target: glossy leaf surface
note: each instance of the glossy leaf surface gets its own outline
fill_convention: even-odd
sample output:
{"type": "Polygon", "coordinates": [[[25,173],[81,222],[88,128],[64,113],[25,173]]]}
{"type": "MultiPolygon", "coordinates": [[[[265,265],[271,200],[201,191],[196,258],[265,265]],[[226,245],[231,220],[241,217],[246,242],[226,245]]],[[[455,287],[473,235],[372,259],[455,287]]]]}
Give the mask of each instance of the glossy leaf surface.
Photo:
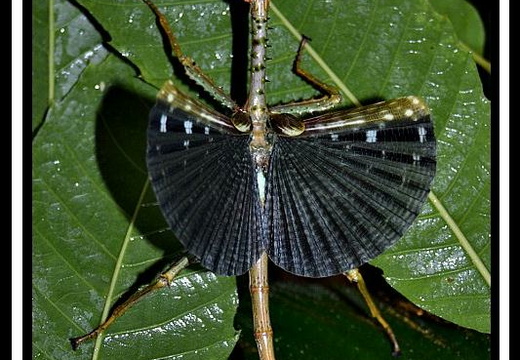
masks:
{"type": "Polygon", "coordinates": [[[473,51],[481,55],[484,53],[485,39],[486,39],[484,26],[478,13],[470,3],[464,0],[457,1],[447,0],[431,0],[430,2],[437,12],[448,17],[452,23],[456,32],[458,39],[466,46],[473,51]]]}
{"type": "MultiPolygon", "coordinates": [[[[53,71],[52,81],[39,83],[35,95],[53,99],[46,111],[41,110],[47,101],[39,101],[38,116],[33,121],[37,130],[33,143],[33,248],[33,358],[128,358],[126,351],[138,358],[201,358],[201,352],[209,359],[227,358],[236,340],[233,320],[236,306],[234,278],[217,278],[195,267],[181,275],[178,284],[137,305],[108,331],[103,343],[91,343],[72,354],[67,338],[90,331],[117,298],[152,279],[181,250],[166,226],[147,185],[144,163],[146,119],[158,86],[173,73],[157,25],[149,9],[139,1],[81,1],[81,11],[66,1],[56,1],[53,9],[38,10],[37,19],[44,23],[48,18],[39,11],[54,11],[54,23],[49,23],[53,52],[40,51],[38,56],[49,56],[52,67],[33,69],[35,76],[53,71]],[[142,338],[127,344],[129,334],[142,334],[142,338]],[[109,47],[101,45],[101,39],[111,39],[109,47]],[[160,334],[164,330],[169,335],[167,342],[160,334]]],[[[316,95],[314,90],[290,71],[301,32],[313,39],[304,60],[305,68],[320,78],[343,89],[345,107],[411,94],[423,96],[431,107],[439,146],[438,171],[431,199],[413,228],[396,246],[373,262],[397,290],[425,309],[455,323],[488,333],[490,320],[490,223],[489,102],[484,98],[472,58],[460,48],[450,23],[436,13],[427,1],[297,1],[300,11],[294,11],[294,2],[272,2],[268,96],[270,105],[316,95]]],[[[244,99],[247,81],[247,32],[242,3],[213,1],[180,2],[156,1],[171,22],[183,48],[210,76],[238,99],[244,99]]],[[[174,81],[183,89],[217,106],[184,76],[181,69],[174,67],[174,81]]],[[[299,305],[289,327],[295,327],[317,304],[306,300],[299,305]]],[[[289,345],[299,336],[278,326],[276,342],[289,345]]],[[[275,312],[293,311],[287,302],[273,301],[274,321],[286,321],[275,312]]],[[[372,346],[353,341],[344,346],[372,346]]],[[[413,352],[416,341],[406,341],[413,352]]],[[[342,317],[336,325],[348,326],[342,317]]]]}

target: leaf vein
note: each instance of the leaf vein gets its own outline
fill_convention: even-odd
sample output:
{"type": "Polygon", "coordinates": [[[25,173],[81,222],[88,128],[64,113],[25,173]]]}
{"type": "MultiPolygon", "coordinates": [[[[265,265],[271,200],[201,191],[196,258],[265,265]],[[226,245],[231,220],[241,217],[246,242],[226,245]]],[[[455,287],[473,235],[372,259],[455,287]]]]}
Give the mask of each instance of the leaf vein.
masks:
{"type": "Polygon", "coordinates": [[[465,236],[457,224],[446,209],[441,202],[431,190],[428,196],[429,200],[437,210],[438,210],[439,214],[446,223],[458,240],[461,245],[468,255],[470,259],[473,263],[481,275],[489,286],[491,285],[491,277],[489,271],[478,255],[474,249],[472,245],[465,236]]]}

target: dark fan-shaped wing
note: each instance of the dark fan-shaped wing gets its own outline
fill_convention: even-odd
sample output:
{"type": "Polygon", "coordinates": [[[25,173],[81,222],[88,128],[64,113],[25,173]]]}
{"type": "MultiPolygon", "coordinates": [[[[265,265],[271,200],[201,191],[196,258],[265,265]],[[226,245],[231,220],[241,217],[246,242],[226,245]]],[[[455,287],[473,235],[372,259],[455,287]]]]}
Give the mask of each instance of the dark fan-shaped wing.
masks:
{"type": "Polygon", "coordinates": [[[258,258],[265,247],[263,243],[261,213],[256,182],[249,152],[249,136],[239,135],[226,117],[184,96],[170,85],[162,89],[157,102],[150,115],[147,160],[152,185],[165,218],[176,236],[185,246],[187,251],[199,258],[203,266],[216,273],[224,275],[235,275],[247,272],[258,258]]]}
{"type": "Polygon", "coordinates": [[[435,172],[435,142],[432,125],[428,111],[424,103],[416,98],[406,98],[400,102],[390,102],[362,108],[349,112],[336,112],[304,121],[308,129],[298,137],[278,137],[274,145],[267,184],[266,215],[270,243],[268,253],[273,262],[287,271],[303,276],[320,277],[333,275],[347,271],[371,260],[397,241],[419,213],[427,195],[435,172]]]}

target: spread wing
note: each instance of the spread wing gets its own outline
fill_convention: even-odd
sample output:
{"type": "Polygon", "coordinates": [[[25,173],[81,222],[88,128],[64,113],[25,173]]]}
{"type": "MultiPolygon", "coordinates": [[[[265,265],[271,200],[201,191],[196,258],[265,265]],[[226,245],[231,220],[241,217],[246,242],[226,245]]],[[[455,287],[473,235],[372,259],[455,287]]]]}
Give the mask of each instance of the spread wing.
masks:
{"type": "Polygon", "coordinates": [[[290,272],[303,276],[320,277],[342,273],[371,260],[397,241],[411,224],[421,210],[429,190],[436,169],[435,156],[436,149],[433,129],[428,110],[420,98],[410,97],[351,110],[336,112],[306,120],[306,130],[301,135],[293,137],[279,136],[274,144],[267,187],[266,214],[269,242],[269,256],[275,264],[290,272]]]}
{"type": "Polygon", "coordinates": [[[258,194],[249,148],[249,136],[240,135],[227,117],[187,97],[168,84],[161,91],[157,102],[150,114],[148,137],[147,162],[152,185],[165,218],[176,236],[184,245],[187,251],[199,258],[203,266],[216,273],[224,275],[237,275],[247,272],[258,258],[265,247],[258,194]]]}

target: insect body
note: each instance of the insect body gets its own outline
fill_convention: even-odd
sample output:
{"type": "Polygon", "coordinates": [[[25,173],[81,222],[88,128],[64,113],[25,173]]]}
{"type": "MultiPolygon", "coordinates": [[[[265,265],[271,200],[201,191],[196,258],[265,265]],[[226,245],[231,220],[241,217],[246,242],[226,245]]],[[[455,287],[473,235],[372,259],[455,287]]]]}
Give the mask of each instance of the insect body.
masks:
{"type": "Polygon", "coordinates": [[[304,119],[297,118],[292,115],[267,113],[265,129],[255,131],[255,125],[243,121],[240,126],[233,125],[233,118],[217,113],[192,100],[188,101],[168,82],[160,92],[157,104],[152,112],[149,133],[148,163],[153,185],[166,218],[177,236],[192,254],[196,255],[206,268],[223,275],[236,275],[246,273],[265,251],[278,266],[298,275],[320,277],[338,274],[359,266],[373,258],[399,239],[421,209],[435,170],[435,143],[427,106],[418,97],[409,97],[346,111],[342,110],[304,119]]]}
{"type": "MultiPolygon", "coordinates": [[[[252,34],[250,88],[246,105],[239,106],[183,53],[164,16],[150,0],[143,0],[156,15],[175,55],[195,82],[229,109],[229,115],[219,112],[184,94],[169,80],[161,89],[149,117],[147,163],[152,185],[163,213],[170,227],[189,253],[195,256],[204,267],[220,275],[238,275],[249,272],[256,342],[261,360],[274,360],[273,333],[269,318],[267,268],[268,258],[288,272],[309,277],[321,277],[344,274],[355,280],[354,269],[374,258],[397,241],[412,223],[423,206],[435,173],[436,145],[429,110],[424,101],[414,95],[347,110],[324,111],[335,106],[342,98],[337,90],[323,83],[301,68],[301,55],[307,39],[303,36],[295,63],[295,72],[325,94],[315,99],[268,107],[265,92],[267,25],[269,0],[250,0],[252,34]]],[[[96,336],[136,301],[151,291],[167,285],[188,262],[185,257],[173,266],[156,281],[119,306],[105,322],[89,334],[72,340],[74,348],[86,340],[96,336]]],[[[371,305],[371,310],[394,343],[394,353],[400,349],[389,326],[371,305]]],[[[360,287],[366,299],[368,293],[360,287]]]]}

